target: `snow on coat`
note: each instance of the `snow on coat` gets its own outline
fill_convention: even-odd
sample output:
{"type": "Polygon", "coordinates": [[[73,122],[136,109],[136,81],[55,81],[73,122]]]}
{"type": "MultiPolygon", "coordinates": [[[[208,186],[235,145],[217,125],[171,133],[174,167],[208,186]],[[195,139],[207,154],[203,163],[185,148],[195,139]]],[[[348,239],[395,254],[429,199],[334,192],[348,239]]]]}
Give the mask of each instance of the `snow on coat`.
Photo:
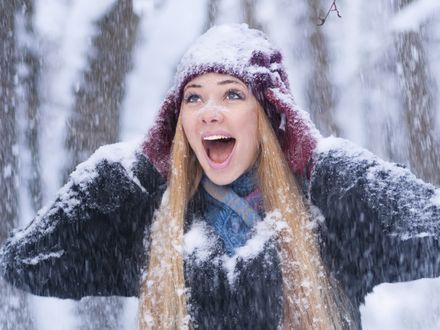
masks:
{"type": "MultiPolygon", "coordinates": [[[[79,166],[53,203],[38,214],[28,227],[15,232],[2,248],[0,255],[0,273],[7,281],[20,288],[38,295],[77,299],[90,295],[138,296],[139,283],[146,256],[143,240],[165,188],[165,181],[144,154],[131,145],[118,144],[103,147],[88,161],[79,166]]],[[[345,140],[333,138],[320,139],[314,154],[307,198],[319,209],[320,219],[318,228],[321,239],[321,252],[330,272],[334,275],[354,306],[358,306],[375,285],[384,282],[393,282],[440,276],[440,247],[438,242],[440,217],[439,189],[418,179],[405,168],[386,162],[345,140]]],[[[264,243],[260,252],[254,251],[253,257],[235,262],[238,278],[231,283],[227,263],[221,263],[222,249],[214,244],[202,253],[190,253],[186,261],[185,271],[192,298],[193,313],[200,324],[227,324],[237,326],[251,320],[269,320],[273,326],[280,317],[280,272],[277,255],[271,246],[264,243]],[[254,315],[257,304],[259,311],[266,311],[263,316],[254,315]],[[237,319],[234,308],[238,308],[242,317],[237,319]]],[[[200,205],[196,201],[189,204],[187,231],[192,227],[188,224],[200,214],[200,205]]]]}

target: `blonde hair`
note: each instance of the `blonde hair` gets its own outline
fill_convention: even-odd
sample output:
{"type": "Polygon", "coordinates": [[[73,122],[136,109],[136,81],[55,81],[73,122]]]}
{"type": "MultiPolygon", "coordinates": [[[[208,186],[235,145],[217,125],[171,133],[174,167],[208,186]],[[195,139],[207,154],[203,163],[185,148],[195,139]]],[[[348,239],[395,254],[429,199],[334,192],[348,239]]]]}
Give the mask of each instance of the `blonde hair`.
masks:
{"type": "MultiPolygon", "coordinates": [[[[283,313],[282,328],[287,329],[343,329],[343,319],[348,320],[347,308],[338,297],[339,292],[332,285],[321,260],[317,240],[308,210],[303,200],[303,196],[288,166],[271,125],[261,106],[259,110],[258,130],[260,138],[260,154],[258,160],[258,179],[264,202],[265,210],[279,210],[287,226],[277,237],[283,283],[283,313]]],[[[189,200],[199,184],[202,171],[187,141],[179,118],[173,143],[171,158],[172,171],[169,178],[169,184],[151,229],[151,243],[146,276],[142,283],[139,311],[139,329],[178,329],[190,327],[187,305],[187,294],[185,287],[182,250],[185,210],[189,200]]]]}
{"type": "Polygon", "coordinates": [[[171,153],[171,169],[168,186],[159,209],[155,214],[153,224],[151,228],[151,244],[149,250],[149,257],[146,276],[142,282],[139,310],[139,329],[176,329],[189,328],[189,318],[187,314],[186,293],[184,276],[182,247],[183,243],[183,230],[186,206],[191,196],[200,182],[202,171],[188,143],[179,117],[171,153]]]}

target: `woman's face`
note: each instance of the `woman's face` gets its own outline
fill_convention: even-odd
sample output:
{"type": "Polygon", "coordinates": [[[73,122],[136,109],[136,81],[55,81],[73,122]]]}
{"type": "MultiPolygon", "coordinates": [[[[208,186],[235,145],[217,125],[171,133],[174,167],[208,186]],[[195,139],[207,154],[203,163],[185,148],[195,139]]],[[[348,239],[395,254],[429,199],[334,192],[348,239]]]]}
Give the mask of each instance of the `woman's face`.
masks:
{"type": "Polygon", "coordinates": [[[214,73],[209,73],[197,77],[190,81],[184,88],[181,106],[181,112],[183,128],[189,143],[205,173],[211,181],[219,185],[230,184],[254,164],[257,156],[259,141],[257,133],[257,110],[260,105],[249,89],[241,80],[229,75],[214,73]]]}

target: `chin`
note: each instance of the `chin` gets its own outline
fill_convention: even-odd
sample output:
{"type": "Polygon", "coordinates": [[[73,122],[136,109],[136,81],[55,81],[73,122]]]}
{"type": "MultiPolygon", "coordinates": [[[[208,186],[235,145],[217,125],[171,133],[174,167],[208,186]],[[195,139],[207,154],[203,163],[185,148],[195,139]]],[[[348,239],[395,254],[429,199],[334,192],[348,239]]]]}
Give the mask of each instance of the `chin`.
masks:
{"type": "Polygon", "coordinates": [[[240,175],[240,173],[228,173],[228,171],[222,172],[224,173],[214,171],[212,170],[207,170],[209,171],[204,170],[205,175],[210,179],[210,181],[217,185],[224,186],[222,185],[227,185],[235,181],[240,175]]]}

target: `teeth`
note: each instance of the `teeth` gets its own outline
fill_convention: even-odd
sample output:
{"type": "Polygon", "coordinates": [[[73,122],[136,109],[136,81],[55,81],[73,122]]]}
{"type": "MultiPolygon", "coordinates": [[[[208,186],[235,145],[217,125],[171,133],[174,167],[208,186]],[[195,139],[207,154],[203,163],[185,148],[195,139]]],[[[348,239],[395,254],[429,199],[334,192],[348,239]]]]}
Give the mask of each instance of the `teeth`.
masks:
{"type": "Polygon", "coordinates": [[[217,140],[224,139],[228,139],[231,137],[219,135],[211,135],[213,136],[209,136],[202,138],[205,140],[217,140]]]}

